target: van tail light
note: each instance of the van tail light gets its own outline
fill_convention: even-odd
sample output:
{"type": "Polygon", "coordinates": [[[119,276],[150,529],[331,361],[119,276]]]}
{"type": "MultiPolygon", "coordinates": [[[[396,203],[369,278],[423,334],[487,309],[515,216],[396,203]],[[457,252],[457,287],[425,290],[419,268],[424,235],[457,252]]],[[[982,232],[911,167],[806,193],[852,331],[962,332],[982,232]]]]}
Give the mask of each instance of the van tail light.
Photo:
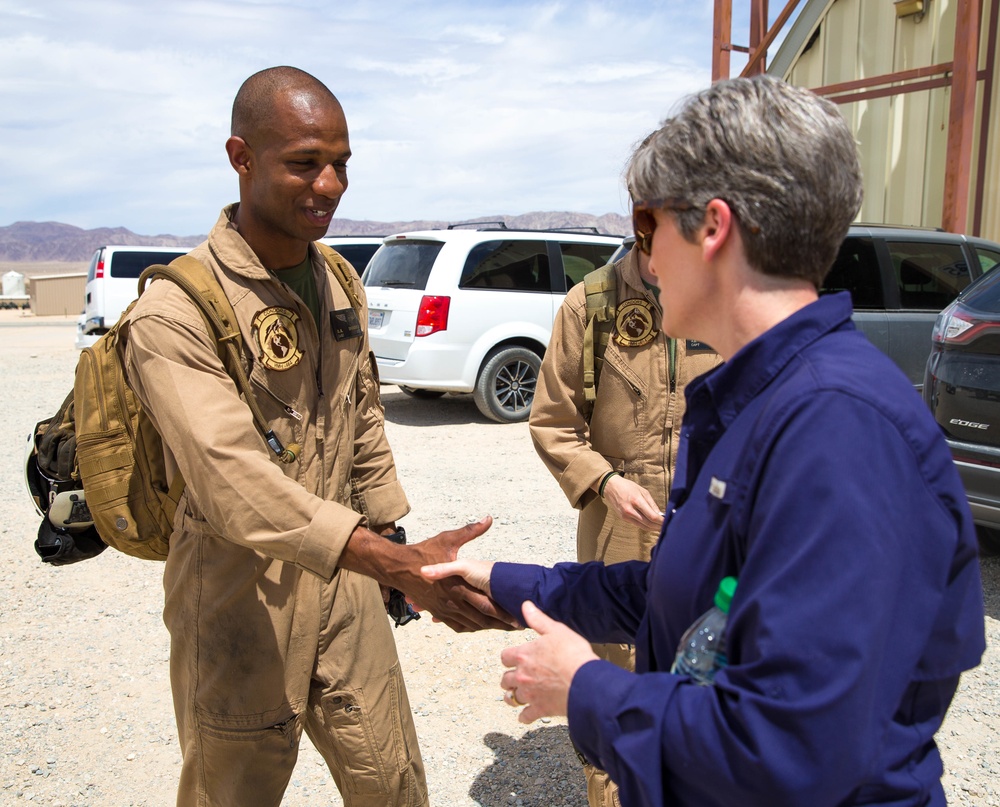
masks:
{"type": "Polygon", "coordinates": [[[104,274],[105,266],[103,258],[98,260],[96,267],[94,278],[96,279],[103,278],[104,274]]]}
{"type": "Polygon", "coordinates": [[[424,295],[421,299],[417,315],[416,328],[415,334],[417,337],[430,335],[438,331],[442,331],[447,329],[450,300],[449,296],[434,296],[424,295]]]}

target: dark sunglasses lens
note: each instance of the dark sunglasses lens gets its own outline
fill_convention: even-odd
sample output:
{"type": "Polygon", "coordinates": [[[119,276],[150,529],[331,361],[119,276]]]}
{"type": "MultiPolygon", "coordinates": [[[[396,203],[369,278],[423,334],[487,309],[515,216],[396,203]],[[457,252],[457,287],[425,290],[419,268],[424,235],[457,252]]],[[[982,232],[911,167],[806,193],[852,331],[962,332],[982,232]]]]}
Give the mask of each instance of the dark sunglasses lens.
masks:
{"type": "Polygon", "coordinates": [[[650,210],[640,209],[633,212],[633,227],[639,248],[644,253],[649,254],[651,250],[651,244],[652,236],[656,226],[654,218],[650,210]]]}

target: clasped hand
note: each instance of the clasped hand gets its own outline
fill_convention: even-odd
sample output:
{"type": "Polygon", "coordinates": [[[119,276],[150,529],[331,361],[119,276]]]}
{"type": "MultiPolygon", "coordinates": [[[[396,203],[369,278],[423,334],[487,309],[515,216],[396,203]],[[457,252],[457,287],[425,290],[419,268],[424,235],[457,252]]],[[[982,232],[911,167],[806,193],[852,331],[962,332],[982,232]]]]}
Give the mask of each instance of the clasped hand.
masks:
{"type": "Polygon", "coordinates": [[[456,574],[448,574],[431,577],[420,574],[417,570],[429,566],[446,567],[451,562],[461,563],[457,558],[459,549],[465,544],[486,532],[492,524],[492,519],[488,516],[479,521],[455,530],[446,531],[424,541],[406,546],[406,567],[398,571],[405,578],[393,584],[404,592],[417,609],[429,611],[436,621],[442,622],[457,632],[467,632],[485,629],[512,630],[520,626],[515,618],[508,614],[489,597],[488,586],[477,585],[456,574]]]}

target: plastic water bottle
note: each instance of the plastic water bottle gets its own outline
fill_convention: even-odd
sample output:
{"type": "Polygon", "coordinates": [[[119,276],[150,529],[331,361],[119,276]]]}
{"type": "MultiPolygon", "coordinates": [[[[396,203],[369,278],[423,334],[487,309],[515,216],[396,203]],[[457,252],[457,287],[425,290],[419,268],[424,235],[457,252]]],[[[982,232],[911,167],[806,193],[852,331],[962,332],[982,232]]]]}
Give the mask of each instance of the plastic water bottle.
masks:
{"type": "Polygon", "coordinates": [[[715,605],[705,613],[690,626],[681,638],[671,672],[688,676],[697,683],[703,685],[711,685],[717,671],[727,665],[725,645],[725,630],[731,601],[737,585],[737,578],[727,577],[721,581],[714,599],[715,605]]]}

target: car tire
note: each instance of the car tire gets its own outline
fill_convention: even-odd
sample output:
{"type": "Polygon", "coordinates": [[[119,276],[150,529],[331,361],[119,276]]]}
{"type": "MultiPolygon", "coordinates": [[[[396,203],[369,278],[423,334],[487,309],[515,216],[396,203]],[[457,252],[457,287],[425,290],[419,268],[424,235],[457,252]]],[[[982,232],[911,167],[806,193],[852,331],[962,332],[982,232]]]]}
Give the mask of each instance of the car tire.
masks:
{"type": "Polygon", "coordinates": [[[984,555],[1000,555],[1000,529],[990,528],[976,525],[976,531],[981,552],[984,555]]]}
{"type": "Polygon", "coordinates": [[[528,417],[535,392],[541,361],[540,356],[530,349],[514,346],[499,349],[489,355],[480,373],[474,392],[474,399],[477,407],[484,416],[496,422],[508,423],[525,421],[528,417]]]}
{"type": "Polygon", "coordinates": [[[445,395],[445,391],[424,389],[398,385],[399,389],[408,396],[420,399],[436,399],[445,395]]]}

